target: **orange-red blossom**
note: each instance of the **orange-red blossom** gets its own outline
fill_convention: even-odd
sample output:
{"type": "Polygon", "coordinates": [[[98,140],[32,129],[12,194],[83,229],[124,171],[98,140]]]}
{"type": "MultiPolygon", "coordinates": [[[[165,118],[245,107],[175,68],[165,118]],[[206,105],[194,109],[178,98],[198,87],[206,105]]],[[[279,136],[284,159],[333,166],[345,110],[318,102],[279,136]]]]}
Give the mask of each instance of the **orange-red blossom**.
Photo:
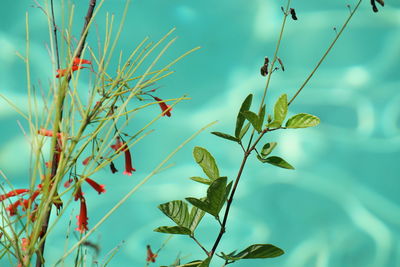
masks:
{"type": "MultiPolygon", "coordinates": [[[[73,64],[70,70],[70,72],[72,72],[76,71],[80,69],[87,68],[87,67],[80,65],[83,64],[92,64],[92,62],[88,60],[75,57],[73,60],[73,64]]],[[[58,69],[57,72],[56,78],[59,78],[64,76],[69,73],[69,69],[58,69]]]]}

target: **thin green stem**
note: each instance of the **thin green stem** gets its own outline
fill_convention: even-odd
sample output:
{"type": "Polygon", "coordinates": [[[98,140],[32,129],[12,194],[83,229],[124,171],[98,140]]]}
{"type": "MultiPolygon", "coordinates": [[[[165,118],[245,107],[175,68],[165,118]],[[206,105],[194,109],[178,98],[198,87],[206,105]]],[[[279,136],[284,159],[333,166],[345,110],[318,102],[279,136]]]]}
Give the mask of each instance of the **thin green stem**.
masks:
{"type": "Polygon", "coordinates": [[[342,34],[344,30],[347,26],[350,21],[362,2],[362,0],[359,0],[359,1],[355,7],[351,12],[349,16],[344,23],[334,39],[319,61],[315,67],[300,87],[288,103],[288,106],[293,102],[303,89],[308,83],[327,56],[330,52],[331,50],[334,46],[336,42],[342,34]]]}
{"type": "Polygon", "coordinates": [[[208,256],[209,254],[209,253],[201,243],[196,239],[194,235],[190,235],[190,239],[191,237],[199,246],[208,256]]]}
{"type": "MultiPolygon", "coordinates": [[[[288,0],[286,7],[283,13],[284,13],[283,20],[280,31],[275,50],[273,58],[271,62],[268,74],[266,83],[261,100],[261,101],[258,114],[259,113],[260,113],[265,102],[265,101],[269,86],[273,71],[274,71],[274,66],[277,60],[279,50],[283,36],[284,31],[290,6],[291,0],[288,0]]],[[[253,129],[249,141],[247,148],[248,150],[254,137],[255,131],[255,129],[253,129]]]]}

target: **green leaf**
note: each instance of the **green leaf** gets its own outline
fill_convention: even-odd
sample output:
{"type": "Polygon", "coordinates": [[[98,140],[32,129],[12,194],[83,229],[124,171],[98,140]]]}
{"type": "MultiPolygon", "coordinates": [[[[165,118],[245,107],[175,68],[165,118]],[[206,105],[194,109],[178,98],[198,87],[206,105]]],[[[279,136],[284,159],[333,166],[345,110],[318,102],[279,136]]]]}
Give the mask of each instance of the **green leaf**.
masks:
{"type": "Polygon", "coordinates": [[[227,185],[225,194],[224,199],[222,203],[224,204],[227,200],[233,183],[232,181],[227,185]]]}
{"type": "Polygon", "coordinates": [[[213,134],[224,139],[230,140],[231,141],[238,142],[241,141],[237,138],[228,134],[227,134],[220,132],[210,132],[213,134]]]}
{"type": "Polygon", "coordinates": [[[312,127],[317,125],[320,123],[320,119],[317,117],[313,115],[304,113],[300,113],[300,114],[295,115],[288,120],[286,124],[286,127],[289,128],[303,128],[312,127]]]}
{"type": "Polygon", "coordinates": [[[265,117],[266,107],[265,103],[262,108],[258,117],[259,117],[258,126],[260,129],[260,131],[263,124],[265,117]]]}
{"type": "Polygon", "coordinates": [[[246,111],[242,112],[243,116],[250,122],[255,129],[259,132],[261,131],[261,127],[259,123],[259,119],[258,115],[251,111],[246,111]]]}
{"type": "Polygon", "coordinates": [[[194,206],[214,216],[214,217],[218,217],[218,215],[225,202],[226,198],[226,193],[227,187],[226,185],[227,181],[227,177],[220,177],[212,182],[207,191],[207,196],[204,200],[200,199],[189,197],[185,199],[194,206]]]}
{"type": "Polygon", "coordinates": [[[259,156],[256,157],[260,160],[260,161],[264,163],[268,163],[275,166],[287,169],[293,169],[295,168],[283,159],[279,157],[275,156],[272,156],[264,159],[259,156]]]}
{"type": "Polygon", "coordinates": [[[211,257],[209,257],[203,261],[198,267],[209,267],[210,261],[211,261],[211,257]]]}
{"type": "Polygon", "coordinates": [[[171,234],[175,234],[190,235],[192,234],[191,230],[185,227],[179,226],[162,226],[155,229],[153,230],[156,232],[171,234]]]}
{"type": "Polygon", "coordinates": [[[243,126],[245,119],[245,118],[242,114],[242,112],[249,110],[252,102],[253,95],[251,94],[249,95],[248,95],[242,104],[239,112],[237,116],[236,126],[235,131],[235,136],[240,139],[241,139],[240,136],[241,130],[243,126]]]}
{"type": "Polygon", "coordinates": [[[280,122],[274,121],[272,122],[267,124],[267,127],[271,129],[272,128],[277,128],[281,127],[282,123],[280,122]]]}
{"type": "Polygon", "coordinates": [[[244,250],[235,255],[229,254],[230,255],[222,254],[222,256],[225,260],[238,261],[236,260],[247,259],[272,258],[280,256],[285,253],[284,252],[283,250],[273,245],[269,244],[255,244],[248,247],[244,250]]]}
{"type": "Polygon", "coordinates": [[[201,147],[195,147],[193,151],[193,155],[196,161],[202,168],[204,172],[211,180],[216,180],[219,176],[219,171],[215,160],[211,154],[205,149],[201,147]]]}
{"type": "Polygon", "coordinates": [[[250,123],[247,123],[243,128],[240,133],[239,136],[240,141],[243,137],[244,137],[248,130],[250,126],[250,123]]]}
{"type": "Polygon", "coordinates": [[[205,200],[207,199],[203,200],[191,197],[186,197],[188,198],[185,198],[189,203],[198,208],[206,212],[211,214],[212,212],[209,206],[209,203],[205,200]]]}
{"type": "Polygon", "coordinates": [[[276,102],[274,108],[274,121],[281,124],[285,120],[287,113],[288,109],[287,96],[286,94],[282,94],[276,102]]]}
{"type": "Polygon", "coordinates": [[[201,220],[205,214],[206,213],[202,210],[196,207],[192,207],[190,214],[189,224],[189,228],[192,233],[194,233],[194,232],[201,220]]]}
{"type": "Polygon", "coordinates": [[[201,265],[203,261],[199,260],[194,260],[196,261],[192,261],[183,265],[178,266],[181,267],[199,267],[200,265],[200,263],[201,265]]]}
{"type": "Polygon", "coordinates": [[[277,143],[275,142],[272,142],[265,144],[263,147],[261,151],[261,155],[264,157],[268,156],[273,150],[277,145],[277,143]]]}
{"type": "Polygon", "coordinates": [[[158,207],[163,213],[171,219],[178,225],[184,227],[188,227],[189,223],[189,216],[187,203],[184,202],[180,200],[174,200],[176,201],[172,201],[159,205],[158,207]]]}
{"type": "Polygon", "coordinates": [[[191,180],[201,183],[209,185],[212,183],[212,180],[206,179],[207,178],[197,177],[190,177],[191,180]]]}
{"type": "Polygon", "coordinates": [[[270,114],[268,114],[267,118],[267,122],[268,124],[272,122],[272,118],[270,114]]]}
{"type": "Polygon", "coordinates": [[[212,212],[211,214],[217,217],[219,213],[225,202],[225,198],[227,186],[226,187],[227,181],[227,177],[221,177],[217,179],[209,186],[209,187],[207,191],[207,197],[206,201],[208,201],[212,212]]]}

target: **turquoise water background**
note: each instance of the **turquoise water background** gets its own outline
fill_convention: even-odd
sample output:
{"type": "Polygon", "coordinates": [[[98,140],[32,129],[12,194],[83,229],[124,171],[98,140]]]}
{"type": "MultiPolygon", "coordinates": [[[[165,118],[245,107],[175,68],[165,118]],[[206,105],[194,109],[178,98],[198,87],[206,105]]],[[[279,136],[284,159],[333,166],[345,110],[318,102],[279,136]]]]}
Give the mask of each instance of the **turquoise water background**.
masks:
{"type": "MultiPolygon", "coordinates": [[[[272,243],[284,249],[286,254],[275,259],[238,262],[231,266],[312,267],[400,267],[400,166],[400,1],[390,1],[376,14],[372,12],[369,1],[365,1],[326,61],[290,108],[291,114],[303,112],[314,114],[321,118],[321,124],[315,128],[278,132],[267,139],[279,143],[276,153],[296,167],[295,172],[262,165],[254,157],[245,169],[219,251],[229,252],[256,243],[272,243]]],[[[184,0],[141,0],[132,2],[117,51],[123,49],[128,54],[146,35],[156,41],[173,27],[178,28],[174,34],[178,39],[165,57],[171,59],[198,45],[203,48],[174,66],[175,74],[160,82],[159,96],[165,99],[188,94],[191,99],[175,106],[171,118],[162,118],[153,128],[157,130],[133,148],[133,160],[137,171],[132,177],[110,174],[108,169],[97,174],[95,179],[106,185],[107,193],[100,196],[88,190],[87,197],[90,228],[124,195],[145,176],[170,152],[193,133],[211,121],[220,121],[210,131],[233,132],[237,111],[243,99],[250,93],[260,98],[266,81],[258,72],[266,55],[272,58],[282,18],[280,7],[286,1],[270,0],[202,1],[184,0]]],[[[205,147],[215,156],[223,175],[234,178],[241,160],[241,149],[208,133],[203,133],[177,154],[172,161],[175,165],[154,177],[109,218],[89,240],[101,246],[99,261],[115,246],[122,247],[108,266],[145,266],[147,243],[157,250],[167,237],[151,231],[157,226],[173,224],[156,208],[158,204],[191,196],[204,196],[205,187],[190,181],[188,177],[201,175],[201,171],[192,158],[191,151],[195,145],[205,147]]],[[[267,103],[269,107],[284,92],[292,96],[310,72],[335,35],[333,27],[339,28],[349,13],[346,4],[355,5],[355,1],[294,1],[292,6],[296,8],[299,20],[288,22],[280,53],[287,71],[274,73],[267,103]]],[[[27,101],[24,63],[14,54],[25,50],[25,11],[30,17],[32,80],[36,86],[45,86],[52,75],[46,47],[48,43],[48,28],[42,12],[33,6],[33,1],[6,1],[0,11],[0,92],[25,109],[27,101]]],[[[16,121],[22,119],[1,100],[0,107],[1,129],[0,170],[6,174],[16,187],[26,187],[29,164],[28,144],[16,121]]],[[[170,240],[153,265],[169,265],[178,255],[187,256],[187,261],[204,258],[202,252],[188,237],[176,236],[170,240]]],[[[76,205],[47,242],[47,259],[50,266],[63,254],[67,221],[79,212],[76,205]]],[[[107,0],[97,20],[99,29],[104,26],[105,11],[113,13],[119,21],[125,0],[107,0]]],[[[217,225],[206,217],[199,236],[206,247],[211,247],[217,233],[217,225]]],[[[76,1],[74,35],[79,36],[87,1],[76,1]]],[[[157,106],[138,117],[138,124],[146,122],[160,111],[157,106]]],[[[72,234],[69,246],[78,238],[72,234]]],[[[96,42],[93,30],[89,41],[96,42]]],[[[217,259],[211,266],[222,266],[217,259]]]]}

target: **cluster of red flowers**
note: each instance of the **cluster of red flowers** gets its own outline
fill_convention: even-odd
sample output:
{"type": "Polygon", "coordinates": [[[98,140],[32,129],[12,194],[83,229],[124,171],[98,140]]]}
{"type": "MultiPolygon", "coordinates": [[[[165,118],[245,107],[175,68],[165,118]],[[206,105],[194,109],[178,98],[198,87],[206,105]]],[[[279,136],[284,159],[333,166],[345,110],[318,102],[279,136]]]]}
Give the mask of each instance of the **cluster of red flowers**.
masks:
{"type": "MultiPolygon", "coordinates": [[[[9,198],[17,196],[22,196],[26,194],[30,193],[27,199],[20,198],[7,206],[6,209],[9,213],[11,217],[17,214],[18,207],[22,206],[23,210],[27,210],[30,206],[31,207],[37,197],[41,194],[43,185],[39,184],[37,189],[32,192],[28,189],[16,189],[9,192],[0,196],[0,201],[3,201],[9,198]]],[[[80,212],[77,218],[77,222],[78,226],[76,230],[83,232],[87,230],[88,220],[87,214],[86,201],[84,197],[81,188],[80,184],[74,194],[75,201],[80,200],[80,212]]],[[[83,179],[95,190],[100,194],[106,192],[104,185],[100,185],[90,178],[87,177],[83,179]]],[[[51,130],[43,129],[43,128],[38,131],[38,134],[49,137],[53,137],[53,133],[51,130]]],[[[31,213],[30,219],[33,221],[35,220],[35,215],[37,207],[36,203],[31,213]]],[[[64,185],[65,187],[69,187],[73,181],[77,182],[79,180],[76,178],[67,181],[64,185]]],[[[56,199],[53,203],[59,209],[63,203],[56,199]]],[[[57,137],[59,142],[61,142],[62,133],[57,133],[57,137]]],[[[51,163],[47,163],[46,166],[51,169],[51,163]]],[[[59,161],[59,156],[55,158],[59,161]]],[[[59,145],[61,150],[62,145],[59,145]]]]}
{"type": "MultiPolygon", "coordinates": [[[[82,192],[81,185],[78,185],[77,188],[74,193],[74,200],[76,201],[80,200],[80,211],[76,218],[77,218],[77,226],[76,230],[82,233],[83,233],[88,230],[88,222],[87,211],[86,200],[84,196],[84,193],[82,192]]],[[[92,187],[92,188],[98,192],[98,194],[104,193],[106,192],[104,184],[103,186],[99,184],[93,180],[87,177],[83,179],[92,187]]],[[[78,182],[78,179],[69,179],[64,185],[65,187],[69,187],[73,181],[78,182]]]]}
{"type": "MultiPolygon", "coordinates": [[[[20,198],[7,206],[6,209],[9,213],[11,217],[17,214],[18,207],[20,206],[24,209],[22,210],[27,210],[32,204],[40,193],[41,191],[41,185],[39,185],[37,190],[34,190],[32,194],[26,199],[20,198]]],[[[16,196],[21,196],[26,194],[27,193],[31,192],[31,190],[27,189],[16,189],[2,195],[0,195],[0,201],[3,201],[9,198],[16,196]]],[[[35,215],[37,204],[31,214],[31,220],[34,221],[35,219],[35,215]]]]}

